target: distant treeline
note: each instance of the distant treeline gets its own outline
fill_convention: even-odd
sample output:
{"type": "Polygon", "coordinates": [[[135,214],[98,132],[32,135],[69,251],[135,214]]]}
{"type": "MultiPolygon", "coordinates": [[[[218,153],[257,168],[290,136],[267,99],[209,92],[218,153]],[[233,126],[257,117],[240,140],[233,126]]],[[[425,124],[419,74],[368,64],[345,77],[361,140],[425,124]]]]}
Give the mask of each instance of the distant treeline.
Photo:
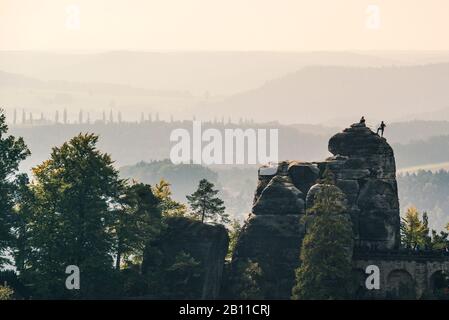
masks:
{"type": "Polygon", "coordinates": [[[427,211],[429,216],[429,221],[432,228],[440,230],[446,225],[449,218],[449,172],[441,170],[441,171],[433,173],[433,172],[421,170],[416,173],[398,174],[398,184],[401,207],[403,211],[408,207],[414,205],[421,211],[427,211]]]}

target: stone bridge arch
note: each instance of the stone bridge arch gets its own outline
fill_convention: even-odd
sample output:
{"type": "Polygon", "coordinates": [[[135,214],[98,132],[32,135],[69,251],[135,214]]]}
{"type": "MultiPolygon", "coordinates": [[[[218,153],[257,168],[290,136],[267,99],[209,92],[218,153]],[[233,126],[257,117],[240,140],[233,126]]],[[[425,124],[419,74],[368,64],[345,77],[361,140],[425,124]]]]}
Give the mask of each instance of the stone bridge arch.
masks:
{"type": "Polygon", "coordinates": [[[448,295],[449,283],[449,262],[447,261],[441,263],[429,263],[428,274],[428,293],[432,297],[437,298],[445,294],[448,295]]]}
{"type": "MultiPolygon", "coordinates": [[[[385,299],[396,299],[399,294],[403,298],[412,299],[439,298],[434,295],[435,288],[441,288],[441,273],[449,275],[449,259],[445,256],[433,254],[434,255],[407,254],[409,255],[391,254],[380,255],[376,258],[372,256],[376,255],[372,253],[370,257],[355,256],[353,268],[359,271],[364,270],[370,265],[375,265],[379,267],[380,273],[380,290],[365,290],[362,296],[366,298],[385,299]]],[[[357,272],[359,276],[361,272],[357,272]]]]}
{"type": "Polygon", "coordinates": [[[389,272],[388,276],[387,274],[386,298],[396,299],[400,298],[405,299],[416,299],[416,282],[412,274],[405,268],[401,269],[395,269],[389,272]]]}

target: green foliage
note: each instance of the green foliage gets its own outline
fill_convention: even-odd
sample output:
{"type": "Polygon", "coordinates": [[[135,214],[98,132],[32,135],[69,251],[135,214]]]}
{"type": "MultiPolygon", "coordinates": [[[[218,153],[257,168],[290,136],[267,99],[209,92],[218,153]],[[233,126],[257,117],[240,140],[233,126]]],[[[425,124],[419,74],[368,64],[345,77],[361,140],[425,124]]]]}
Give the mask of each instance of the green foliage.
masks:
{"type": "Polygon", "coordinates": [[[449,233],[444,231],[440,231],[440,233],[437,233],[437,231],[433,230],[431,232],[431,238],[430,249],[433,250],[445,250],[449,249],[449,238],[448,240],[449,233]]]}
{"type": "Polygon", "coordinates": [[[428,242],[427,238],[429,233],[427,215],[423,215],[423,220],[420,219],[420,215],[418,211],[415,207],[409,207],[405,215],[402,219],[401,226],[401,244],[407,248],[414,249],[420,248],[423,249],[428,242]]]}
{"type": "Polygon", "coordinates": [[[230,225],[229,232],[229,244],[228,248],[227,259],[231,259],[233,255],[237,242],[242,230],[242,226],[238,220],[234,219],[231,223],[230,225]]]}
{"type": "Polygon", "coordinates": [[[228,289],[233,299],[253,300],[258,299],[263,299],[264,297],[263,292],[261,288],[261,284],[263,280],[263,272],[259,264],[249,259],[237,262],[235,267],[236,269],[233,275],[239,275],[231,278],[229,282],[228,289]]]}
{"type": "Polygon", "coordinates": [[[25,175],[20,175],[17,180],[16,201],[14,209],[14,215],[12,233],[14,238],[11,252],[15,262],[15,266],[19,272],[23,272],[26,268],[32,253],[31,240],[31,235],[30,230],[31,230],[34,212],[36,205],[36,201],[35,196],[30,187],[29,178],[25,175]]]}
{"type": "Polygon", "coordinates": [[[16,189],[17,191],[17,177],[16,173],[20,162],[30,155],[30,153],[22,138],[16,138],[13,136],[7,136],[8,128],[3,110],[0,108],[0,268],[6,262],[6,258],[4,256],[6,249],[11,245],[12,237],[10,233],[11,229],[13,205],[16,189]]]}
{"type": "Polygon", "coordinates": [[[163,256],[157,246],[150,246],[145,254],[146,260],[146,272],[144,275],[148,290],[148,295],[159,299],[199,299],[202,291],[200,278],[203,276],[203,270],[201,264],[187,252],[181,251],[176,253],[172,256],[163,256]]]}
{"type": "MultiPolygon", "coordinates": [[[[132,179],[155,186],[162,180],[170,182],[170,196],[173,200],[181,203],[185,201],[185,195],[193,193],[196,187],[191,181],[198,181],[204,178],[215,184],[220,191],[220,197],[226,204],[226,210],[230,215],[239,216],[243,212],[249,212],[251,209],[251,204],[254,194],[254,187],[257,183],[257,168],[242,168],[238,166],[232,167],[226,166],[226,168],[216,167],[212,169],[201,165],[193,164],[173,164],[169,159],[164,160],[147,162],[140,162],[133,165],[120,168],[120,175],[126,178],[132,179]]],[[[173,214],[178,215],[177,210],[173,214]]],[[[154,153],[153,149],[148,151],[154,153]]]]}
{"type": "Polygon", "coordinates": [[[169,183],[166,180],[162,179],[153,188],[153,192],[155,196],[159,199],[160,203],[160,208],[164,217],[181,217],[187,215],[187,209],[185,205],[172,199],[172,195],[169,183]]]}
{"type": "Polygon", "coordinates": [[[203,222],[207,219],[211,219],[214,223],[215,222],[229,223],[230,221],[228,216],[225,212],[224,202],[216,196],[219,191],[214,189],[214,184],[210,182],[205,179],[201,179],[199,183],[198,189],[192,194],[187,196],[188,201],[191,208],[194,216],[198,218],[203,222]]]}
{"type": "Polygon", "coordinates": [[[352,267],[351,263],[353,242],[352,235],[352,226],[350,220],[343,214],[345,210],[345,201],[343,193],[333,185],[324,183],[316,195],[313,207],[308,210],[305,220],[307,227],[307,233],[303,241],[300,255],[301,265],[296,271],[296,284],[292,291],[292,299],[342,299],[349,298],[352,293],[352,286],[351,275],[352,267]]]}
{"type": "Polygon", "coordinates": [[[135,262],[142,261],[143,254],[146,244],[159,235],[163,227],[162,220],[161,211],[159,207],[161,201],[154,195],[150,185],[136,183],[130,186],[123,186],[123,192],[118,200],[119,205],[115,212],[116,216],[115,227],[114,225],[116,244],[116,269],[119,269],[123,258],[126,265],[132,260],[135,262]]]}
{"type": "Polygon", "coordinates": [[[217,180],[217,173],[206,167],[196,164],[174,164],[168,159],[148,162],[140,162],[134,165],[120,168],[120,173],[123,177],[128,178],[135,179],[140,182],[153,185],[154,186],[162,180],[168,181],[176,187],[171,190],[171,196],[178,201],[185,199],[185,195],[194,192],[195,188],[191,181],[198,181],[203,178],[204,178],[215,183],[217,180]]]}
{"type": "Polygon", "coordinates": [[[3,300],[10,300],[12,297],[14,293],[14,290],[5,285],[5,286],[0,285],[0,301],[3,300]]]}
{"type": "Polygon", "coordinates": [[[176,255],[174,263],[166,269],[165,285],[170,298],[175,299],[192,299],[196,297],[192,294],[199,291],[197,287],[198,283],[198,279],[202,276],[200,263],[194,259],[191,255],[185,252],[181,252],[176,255]]]}
{"type": "MultiPolygon", "coordinates": [[[[415,173],[400,174],[397,178],[400,203],[403,208],[414,207],[427,212],[431,218],[429,222],[429,229],[442,230],[449,220],[449,191],[449,172],[444,170],[434,172],[421,170],[415,173]]],[[[421,151],[424,156],[426,153],[421,151]]]]}
{"type": "Polygon", "coordinates": [[[33,248],[22,276],[35,285],[35,296],[40,297],[77,297],[90,298],[109,294],[113,292],[109,286],[112,282],[112,249],[115,243],[114,232],[115,223],[114,206],[123,182],[119,180],[109,155],[101,153],[96,147],[98,137],[91,134],[80,134],[58,148],[53,148],[50,159],[33,169],[35,180],[31,186],[35,203],[30,217],[25,217],[28,221],[29,247],[33,248]],[[81,290],[69,294],[64,286],[65,270],[68,265],[79,266],[82,276],[81,290]]]}
{"type": "Polygon", "coordinates": [[[134,297],[143,296],[147,294],[149,289],[149,286],[146,278],[141,274],[139,269],[139,265],[129,265],[128,268],[121,271],[122,285],[122,297],[134,297]]]}
{"type": "Polygon", "coordinates": [[[449,233],[444,231],[437,232],[436,230],[429,230],[429,220],[426,211],[422,215],[422,220],[420,217],[421,215],[415,207],[409,207],[406,212],[405,217],[402,218],[401,227],[401,244],[406,248],[416,250],[420,249],[433,250],[446,250],[449,246],[449,241],[448,239],[449,233]]]}

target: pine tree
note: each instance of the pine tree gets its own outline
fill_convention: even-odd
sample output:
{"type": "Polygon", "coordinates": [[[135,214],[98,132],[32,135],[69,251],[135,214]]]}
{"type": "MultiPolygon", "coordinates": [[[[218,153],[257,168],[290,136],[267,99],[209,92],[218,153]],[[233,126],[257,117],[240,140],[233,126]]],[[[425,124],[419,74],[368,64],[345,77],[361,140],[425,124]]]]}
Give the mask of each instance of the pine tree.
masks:
{"type": "Polygon", "coordinates": [[[224,202],[216,196],[219,191],[214,189],[214,184],[210,182],[203,178],[199,183],[198,189],[192,194],[187,196],[188,201],[193,212],[194,216],[199,217],[204,224],[205,219],[210,219],[214,222],[230,223],[230,221],[228,216],[225,212],[224,202]]]}
{"type": "MultiPolygon", "coordinates": [[[[352,264],[351,266],[353,240],[352,235],[352,225],[348,216],[344,214],[346,209],[344,195],[338,188],[331,184],[321,184],[321,188],[315,196],[314,205],[307,211],[305,220],[307,231],[302,244],[300,257],[301,265],[296,271],[296,284],[292,291],[292,299],[345,299],[351,296],[352,285],[351,278],[352,264]]],[[[326,178],[327,183],[332,179],[326,178]]]]}

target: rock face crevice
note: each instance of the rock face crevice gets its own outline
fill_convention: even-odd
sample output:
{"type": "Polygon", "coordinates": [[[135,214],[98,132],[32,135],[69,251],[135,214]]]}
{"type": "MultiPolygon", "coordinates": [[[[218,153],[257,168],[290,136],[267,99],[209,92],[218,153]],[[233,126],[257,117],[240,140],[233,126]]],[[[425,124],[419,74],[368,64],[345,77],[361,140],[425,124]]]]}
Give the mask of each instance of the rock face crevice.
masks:
{"type": "Polygon", "coordinates": [[[250,260],[258,264],[262,271],[263,281],[259,284],[263,297],[269,299],[289,299],[291,295],[291,289],[294,283],[295,271],[299,264],[299,257],[301,244],[305,231],[305,227],[301,220],[305,213],[305,203],[306,195],[313,182],[317,179],[319,170],[315,164],[286,161],[279,163],[276,167],[265,166],[259,169],[259,180],[254,199],[254,205],[251,213],[244,226],[235,248],[231,266],[234,271],[239,269],[237,264],[250,260]]]}
{"type": "Polygon", "coordinates": [[[231,265],[248,259],[259,264],[263,273],[262,291],[265,298],[280,299],[289,299],[294,282],[294,271],[299,265],[300,247],[305,234],[305,228],[302,218],[307,210],[312,204],[312,198],[326,169],[333,174],[336,186],[343,192],[346,198],[347,215],[353,226],[354,246],[359,250],[388,250],[398,248],[400,243],[400,218],[394,154],[392,149],[385,139],[380,137],[363,124],[355,124],[330,138],[328,149],[334,155],[324,161],[314,163],[294,161],[283,161],[275,165],[260,167],[259,172],[259,179],[254,199],[252,212],[247,220],[237,243],[231,265]]]}

